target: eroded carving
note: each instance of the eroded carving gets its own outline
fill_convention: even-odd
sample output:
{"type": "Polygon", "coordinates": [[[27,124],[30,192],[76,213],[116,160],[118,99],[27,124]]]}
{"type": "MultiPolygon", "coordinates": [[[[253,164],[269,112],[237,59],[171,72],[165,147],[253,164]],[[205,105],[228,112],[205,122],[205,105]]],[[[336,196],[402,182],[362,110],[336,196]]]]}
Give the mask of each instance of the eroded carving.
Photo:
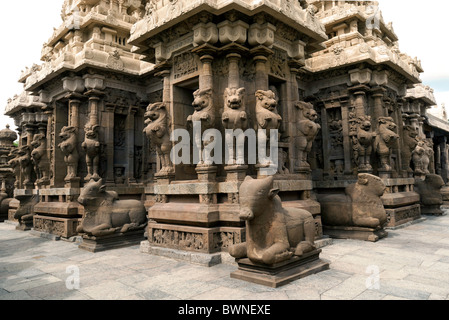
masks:
{"type": "Polygon", "coordinates": [[[246,242],[234,246],[230,248],[229,253],[234,257],[239,259],[248,257],[252,262],[273,265],[280,262],[288,260],[294,256],[301,256],[315,249],[315,222],[311,213],[305,210],[294,208],[283,208],[281,200],[278,195],[279,189],[273,189],[274,178],[270,177],[256,180],[248,176],[240,187],[240,218],[246,221],[246,242]]]}
{"type": "Polygon", "coordinates": [[[296,140],[296,150],[297,152],[295,166],[295,170],[310,170],[310,165],[308,162],[308,156],[312,149],[313,143],[319,132],[321,127],[316,121],[318,117],[317,113],[314,109],[312,104],[299,101],[295,105],[299,110],[298,133],[296,140]]]}
{"type": "Polygon", "coordinates": [[[64,160],[67,166],[67,176],[65,177],[65,181],[69,181],[77,177],[78,169],[79,154],[77,148],[77,129],[74,127],[64,127],[59,135],[62,140],[63,140],[58,146],[64,154],[64,160]]]}
{"type": "Polygon", "coordinates": [[[172,144],[170,140],[169,121],[168,111],[165,103],[155,103],[149,105],[145,114],[145,122],[146,126],[144,132],[149,140],[152,148],[155,148],[162,167],[158,174],[163,174],[174,173],[174,168],[170,158],[171,148],[172,150],[172,144]]]}
{"type": "Polygon", "coordinates": [[[239,129],[246,130],[248,126],[248,117],[244,100],[246,92],[246,88],[226,88],[224,95],[224,111],[222,117],[222,122],[225,130],[233,130],[225,132],[228,153],[229,155],[228,165],[236,164],[241,165],[245,165],[244,152],[244,143],[240,143],[237,138],[237,143],[234,144],[233,131],[239,129]]]}
{"type": "Polygon", "coordinates": [[[378,120],[378,128],[376,133],[377,135],[375,139],[375,148],[376,152],[380,158],[381,166],[382,170],[388,171],[392,171],[390,160],[392,149],[399,138],[399,135],[395,133],[397,127],[394,121],[391,117],[380,117],[378,120]]]}
{"type": "Polygon", "coordinates": [[[104,236],[116,233],[125,233],[137,230],[143,230],[147,224],[146,210],[141,201],[135,200],[119,200],[118,193],[111,191],[107,191],[103,183],[102,178],[98,181],[93,180],[86,185],[78,199],[79,203],[85,207],[85,213],[83,219],[80,225],[77,229],[77,233],[84,233],[90,236],[104,236]]]}

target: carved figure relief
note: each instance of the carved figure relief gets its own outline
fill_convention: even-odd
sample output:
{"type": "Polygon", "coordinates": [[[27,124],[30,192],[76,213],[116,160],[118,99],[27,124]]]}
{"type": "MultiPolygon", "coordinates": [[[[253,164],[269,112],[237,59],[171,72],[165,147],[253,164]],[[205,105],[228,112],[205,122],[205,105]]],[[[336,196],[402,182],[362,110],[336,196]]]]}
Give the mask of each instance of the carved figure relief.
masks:
{"type": "MultiPolygon", "coordinates": [[[[226,88],[224,95],[224,111],[222,117],[222,122],[225,130],[238,130],[236,129],[246,130],[248,126],[248,117],[244,101],[246,92],[245,88],[226,88]]],[[[233,132],[225,132],[227,142],[231,143],[227,147],[229,158],[227,164],[231,165],[236,164],[241,165],[245,165],[244,152],[244,144],[238,142],[233,144],[233,132]]]]}
{"type": "Polygon", "coordinates": [[[412,158],[415,169],[415,174],[421,175],[430,173],[429,168],[431,156],[433,156],[433,149],[429,147],[428,143],[425,142],[427,141],[419,138],[417,144],[415,148],[412,152],[412,158]]]}
{"type": "Polygon", "coordinates": [[[229,252],[233,257],[239,259],[248,257],[252,262],[268,265],[273,265],[280,262],[288,260],[294,256],[301,256],[316,249],[314,241],[315,237],[315,222],[311,213],[305,210],[296,208],[283,208],[281,200],[278,195],[279,189],[273,189],[274,178],[271,176],[264,179],[254,179],[248,176],[242,184],[240,188],[240,218],[246,221],[246,242],[230,247],[229,252]]]}
{"type": "Polygon", "coordinates": [[[380,178],[370,174],[364,173],[359,174],[357,183],[348,186],[345,191],[344,195],[337,194],[317,196],[322,208],[322,216],[323,224],[327,226],[351,226],[371,228],[375,229],[383,227],[387,221],[387,215],[382,202],[381,197],[386,190],[386,186],[380,178]]]}
{"type": "Polygon", "coordinates": [[[413,152],[418,144],[418,138],[417,140],[418,133],[416,129],[412,126],[404,126],[403,131],[403,143],[402,156],[403,164],[402,168],[403,170],[407,170],[407,172],[413,172],[413,171],[410,166],[412,160],[413,152]]]}
{"type": "Polygon", "coordinates": [[[390,159],[393,147],[399,138],[399,137],[395,132],[397,126],[396,125],[391,117],[380,117],[378,120],[378,128],[376,133],[377,135],[375,139],[375,150],[380,158],[381,164],[381,169],[388,171],[392,170],[390,162],[390,159]]]}
{"type": "Polygon", "coordinates": [[[116,233],[125,233],[137,230],[143,230],[147,224],[146,210],[141,201],[135,200],[119,200],[117,192],[107,191],[101,179],[98,182],[92,181],[88,183],[82,191],[78,201],[85,209],[85,214],[81,223],[77,230],[78,233],[84,233],[90,236],[104,236],[116,233]]]}
{"type": "Polygon", "coordinates": [[[186,119],[190,126],[193,126],[194,122],[201,122],[201,135],[194,136],[194,142],[198,148],[199,156],[199,161],[198,165],[212,165],[212,159],[208,159],[208,154],[206,151],[207,158],[203,160],[203,153],[204,147],[208,146],[213,147],[216,142],[212,141],[204,142],[202,140],[203,133],[207,130],[215,127],[215,112],[213,104],[212,89],[208,89],[204,90],[199,89],[193,93],[194,99],[192,104],[195,110],[193,114],[186,119]]]}
{"type": "Polygon", "coordinates": [[[19,159],[19,149],[17,148],[18,149],[13,149],[9,155],[11,159],[8,161],[8,165],[13,171],[15,178],[14,188],[19,189],[20,189],[20,183],[21,185],[20,176],[21,169],[19,159]]]}
{"type": "Polygon", "coordinates": [[[149,140],[151,147],[155,148],[162,167],[159,173],[163,174],[172,173],[174,172],[174,168],[170,158],[171,148],[172,150],[172,144],[170,140],[170,133],[169,124],[170,126],[168,111],[165,103],[160,102],[149,105],[145,114],[145,122],[146,126],[144,132],[149,140]]]}
{"type": "MultiPolygon", "coordinates": [[[[266,137],[266,145],[261,144],[258,146],[262,149],[260,154],[267,155],[267,150],[269,150],[270,130],[279,130],[280,126],[281,126],[282,118],[279,114],[277,108],[278,103],[274,92],[270,90],[266,91],[258,90],[255,95],[256,95],[256,108],[255,108],[257,124],[258,136],[266,137]]],[[[259,163],[262,165],[269,165],[269,163],[266,163],[267,159],[259,159],[259,163]]]]}
{"type": "Polygon", "coordinates": [[[79,154],[77,148],[77,129],[74,127],[64,127],[59,135],[62,140],[63,140],[58,146],[64,154],[64,160],[67,166],[67,176],[65,177],[65,181],[68,181],[72,179],[77,177],[78,169],[79,154]]]}
{"type": "Polygon", "coordinates": [[[99,141],[99,134],[98,132],[99,126],[89,126],[91,125],[85,127],[85,141],[82,143],[82,147],[86,153],[86,160],[88,172],[85,178],[86,183],[92,179],[96,181],[100,179],[99,171],[100,149],[101,145],[99,141]]]}
{"type": "Polygon", "coordinates": [[[299,109],[298,134],[296,141],[296,148],[297,154],[296,158],[295,169],[306,170],[310,170],[310,165],[308,162],[308,156],[312,149],[313,143],[319,132],[321,127],[316,121],[318,117],[317,112],[313,109],[313,105],[309,103],[302,102],[298,102],[294,105],[299,109]]]}
{"type": "Polygon", "coordinates": [[[47,137],[43,134],[36,134],[31,145],[33,149],[31,156],[33,160],[34,165],[37,178],[36,184],[47,184],[49,181],[49,174],[50,164],[47,152],[47,137]]]}
{"type": "Polygon", "coordinates": [[[22,146],[19,150],[18,157],[18,161],[20,166],[23,183],[24,186],[31,183],[31,177],[33,165],[32,163],[31,150],[31,146],[25,145],[26,146],[22,146]]]}
{"type": "Polygon", "coordinates": [[[371,117],[368,116],[358,117],[357,136],[353,136],[354,141],[353,142],[354,158],[360,172],[361,171],[371,171],[372,167],[370,162],[370,158],[372,153],[373,147],[373,143],[376,136],[376,132],[371,132],[371,117]]]}

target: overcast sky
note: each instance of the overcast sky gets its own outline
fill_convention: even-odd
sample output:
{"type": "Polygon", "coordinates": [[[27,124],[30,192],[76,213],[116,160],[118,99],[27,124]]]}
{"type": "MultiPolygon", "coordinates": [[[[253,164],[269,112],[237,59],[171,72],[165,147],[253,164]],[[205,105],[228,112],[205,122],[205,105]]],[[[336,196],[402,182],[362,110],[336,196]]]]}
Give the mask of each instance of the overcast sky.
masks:
{"type": "MultiPolygon", "coordinates": [[[[447,30],[449,6],[449,1],[438,0],[379,0],[385,22],[392,21],[394,29],[399,38],[399,46],[401,51],[421,60],[425,71],[421,76],[423,83],[434,88],[438,104],[445,103],[449,106],[449,59],[447,39],[447,30]]],[[[14,125],[13,120],[3,114],[8,99],[22,92],[22,85],[17,83],[21,71],[35,63],[40,63],[40,56],[43,43],[47,41],[52,34],[54,27],[58,27],[62,22],[60,16],[63,0],[47,0],[43,1],[29,0],[19,1],[2,1],[2,19],[0,19],[1,41],[2,43],[0,53],[2,63],[0,83],[0,130],[9,123],[13,129],[14,125]]]]}

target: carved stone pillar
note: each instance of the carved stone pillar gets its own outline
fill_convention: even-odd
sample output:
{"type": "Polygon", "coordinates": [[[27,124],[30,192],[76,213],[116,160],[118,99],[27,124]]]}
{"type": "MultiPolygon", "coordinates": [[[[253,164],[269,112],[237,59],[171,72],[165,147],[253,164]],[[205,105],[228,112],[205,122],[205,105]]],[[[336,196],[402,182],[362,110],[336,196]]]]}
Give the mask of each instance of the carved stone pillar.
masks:
{"type": "Polygon", "coordinates": [[[135,148],[135,138],[134,134],[135,130],[135,116],[137,112],[137,107],[133,106],[129,108],[128,116],[126,121],[126,125],[125,129],[127,133],[127,137],[128,141],[127,140],[128,165],[127,178],[128,184],[135,184],[136,180],[134,174],[135,173],[134,166],[134,162],[135,154],[134,156],[135,148]]]}
{"type": "Polygon", "coordinates": [[[377,121],[380,117],[384,117],[387,116],[386,110],[385,110],[383,101],[385,89],[381,88],[376,88],[376,89],[371,92],[373,92],[372,96],[374,99],[374,106],[373,115],[374,121],[377,121]]]}
{"type": "Polygon", "coordinates": [[[111,104],[107,104],[105,107],[104,119],[105,135],[105,141],[109,141],[111,143],[106,144],[106,156],[107,160],[106,177],[106,185],[112,186],[115,185],[114,172],[114,144],[111,142],[114,141],[114,118],[115,106],[111,104]]]}

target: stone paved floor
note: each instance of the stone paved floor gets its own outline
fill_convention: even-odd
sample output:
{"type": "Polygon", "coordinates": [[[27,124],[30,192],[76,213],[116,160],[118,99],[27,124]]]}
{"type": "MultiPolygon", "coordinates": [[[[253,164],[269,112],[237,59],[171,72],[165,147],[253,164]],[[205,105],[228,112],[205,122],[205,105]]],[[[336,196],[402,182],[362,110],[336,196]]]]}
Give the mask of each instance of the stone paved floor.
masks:
{"type": "Polygon", "coordinates": [[[140,253],[138,246],[106,252],[93,254],[78,249],[76,244],[63,241],[54,241],[34,236],[27,232],[16,231],[13,225],[0,223],[0,300],[37,300],[41,299],[60,300],[136,300],[315,300],[319,299],[326,300],[386,300],[401,299],[418,300],[449,299],[449,215],[439,217],[427,217],[426,221],[395,230],[389,230],[389,236],[376,243],[350,240],[334,240],[333,244],[324,248],[321,257],[331,263],[330,270],[296,281],[286,286],[275,289],[231,279],[229,274],[237,268],[233,265],[223,264],[210,268],[193,265],[161,257],[140,253]],[[66,283],[73,284],[70,279],[79,270],[79,289],[68,290],[66,283]]]}

